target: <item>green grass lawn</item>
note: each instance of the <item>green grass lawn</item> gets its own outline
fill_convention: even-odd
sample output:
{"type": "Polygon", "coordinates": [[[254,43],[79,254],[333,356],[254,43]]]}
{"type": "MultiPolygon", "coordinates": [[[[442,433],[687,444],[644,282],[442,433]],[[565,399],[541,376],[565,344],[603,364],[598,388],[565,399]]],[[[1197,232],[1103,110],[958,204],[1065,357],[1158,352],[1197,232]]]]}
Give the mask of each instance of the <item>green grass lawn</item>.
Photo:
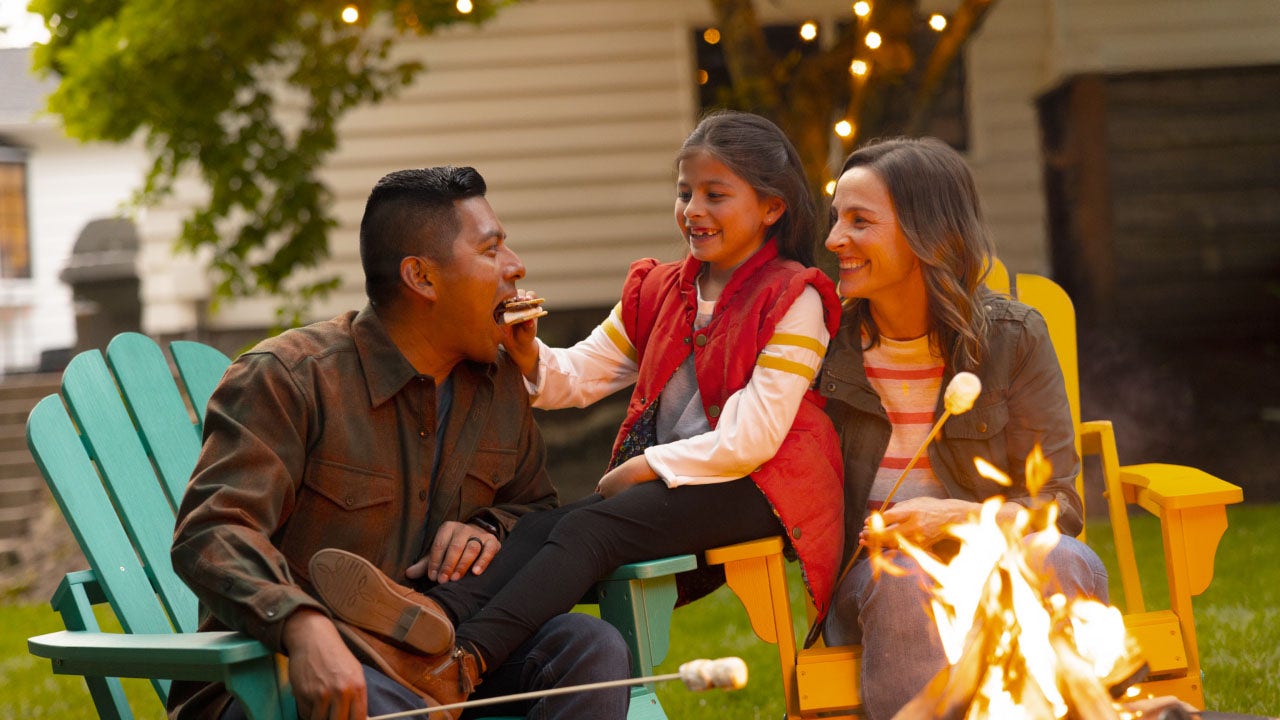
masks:
{"type": "MultiPolygon", "coordinates": [[[[1280,504],[1228,507],[1230,525],[1218,553],[1215,578],[1208,592],[1194,600],[1208,708],[1216,711],[1272,715],[1280,713],[1280,568],[1275,559],[1280,556],[1280,504]]],[[[752,677],[746,689],[733,692],[690,693],[678,682],[658,686],[662,702],[672,720],[699,718],[776,719],[783,713],[776,649],[756,640],[735,597],[725,588],[675,613],[669,657],[658,671],[673,672],[683,660],[738,655],[748,663],[752,677]]],[[[48,662],[26,654],[26,637],[62,628],[59,620],[47,606],[1,606],[0,617],[0,719],[44,718],[71,719],[93,717],[87,691],[79,678],[51,675],[48,662]]],[[[1158,523],[1143,514],[1132,519],[1138,556],[1147,560],[1142,565],[1144,589],[1149,609],[1168,607],[1158,523]]],[[[146,681],[126,681],[126,689],[138,718],[163,718],[163,711],[146,681]]],[[[1114,602],[1122,599],[1109,541],[1109,528],[1105,523],[1089,524],[1090,541],[1112,569],[1114,602]]],[[[802,616],[803,604],[793,566],[793,604],[802,616]]],[[[797,617],[798,632],[802,632],[803,617],[797,617]]],[[[105,627],[112,621],[108,616],[102,618],[105,627]]]]}

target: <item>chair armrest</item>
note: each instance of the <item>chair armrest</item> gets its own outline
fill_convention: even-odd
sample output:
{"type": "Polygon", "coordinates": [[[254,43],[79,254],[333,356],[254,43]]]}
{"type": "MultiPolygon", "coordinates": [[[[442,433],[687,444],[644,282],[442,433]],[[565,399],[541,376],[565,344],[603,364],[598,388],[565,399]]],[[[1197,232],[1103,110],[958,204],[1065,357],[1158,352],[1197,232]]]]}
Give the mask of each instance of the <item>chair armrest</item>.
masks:
{"type": "Polygon", "coordinates": [[[695,569],[697,565],[696,557],[692,555],[678,555],[660,559],[626,564],[619,567],[604,580],[621,580],[646,579],[675,574],[695,569]]]}
{"type": "Polygon", "coordinates": [[[1182,509],[1239,503],[1243,500],[1242,488],[1193,467],[1155,463],[1121,466],[1120,477],[1127,501],[1137,503],[1157,515],[1160,509],[1182,509]]]}
{"type": "Polygon", "coordinates": [[[240,633],[227,631],[213,632],[158,634],[128,634],[78,631],[60,631],[28,638],[28,649],[31,654],[52,660],[56,672],[64,674],[91,675],[95,676],[214,680],[223,679],[227,666],[273,658],[273,652],[256,640],[240,633]]]}

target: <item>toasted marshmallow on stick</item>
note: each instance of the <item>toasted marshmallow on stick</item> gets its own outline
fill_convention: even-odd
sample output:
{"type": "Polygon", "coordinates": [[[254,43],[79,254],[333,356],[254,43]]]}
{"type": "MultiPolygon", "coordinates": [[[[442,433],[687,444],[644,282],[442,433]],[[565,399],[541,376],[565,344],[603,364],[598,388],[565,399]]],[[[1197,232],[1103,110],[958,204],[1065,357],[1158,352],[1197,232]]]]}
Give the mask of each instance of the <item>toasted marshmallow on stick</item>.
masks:
{"type": "Polygon", "coordinates": [[[515,297],[503,302],[499,307],[496,319],[501,324],[509,325],[527,321],[547,315],[547,311],[541,308],[544,298],[538,297],[515,297]]]}
{"type": "Polygon", "coordinates": [[[679,676],[689,690],[697,692],[711,688],[730,689],[740,689],[746,685],[748,674],[747,666],[740,657],[726,657],[713,660],[699,659],[684,663],[679,668],[679,676]]]}

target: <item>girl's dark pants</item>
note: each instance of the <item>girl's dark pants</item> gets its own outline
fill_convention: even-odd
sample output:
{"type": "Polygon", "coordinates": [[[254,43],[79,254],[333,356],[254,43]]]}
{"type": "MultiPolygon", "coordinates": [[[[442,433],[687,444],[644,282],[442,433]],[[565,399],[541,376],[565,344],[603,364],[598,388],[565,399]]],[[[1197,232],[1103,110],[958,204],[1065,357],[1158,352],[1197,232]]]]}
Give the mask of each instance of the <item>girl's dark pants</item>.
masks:
{"type": "Polygon", "coordinates": [[[606,500],[596,493],[562,508],[525,515],[515,526],[486,572],[432,588],[428,593],[454,617],[458,642],[474,647],[489,668],[503,661],[550,619],[571,609],[598,580],[623,564],[689,553],[779,534],[783,530],[768,501],[750,478],[727,482],[669,488],[661,481],[644,482],[606,500]]]}

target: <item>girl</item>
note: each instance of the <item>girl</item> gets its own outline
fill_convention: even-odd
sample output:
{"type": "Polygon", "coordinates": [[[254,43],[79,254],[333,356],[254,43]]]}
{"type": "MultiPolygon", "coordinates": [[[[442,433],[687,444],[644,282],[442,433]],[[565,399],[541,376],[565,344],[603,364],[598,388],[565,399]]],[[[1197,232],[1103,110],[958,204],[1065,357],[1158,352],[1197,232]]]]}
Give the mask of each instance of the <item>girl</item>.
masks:
{"type": "MultiPolygon", "coordinates": [[[[500,663],[546,621],[569,608],[600,578],[622,564],[783,534],[795,548],[816,607],[825,613],[843,543],[841,462],[833,429],[810,387],[838,320],[839,306],[832,282],[812,265],[817,216],[797,152],[776,125],[751,113],[721,112],[705,117],[679,150],[675,222],[690,250],[685,260],[661,264],[651,259],[633,262],[614,312],[585,340],[569,349],[552,349],[535,341],[536,320],[516,329],[508,349],[534,387],[537,407],[583,406],[630,384],[635,386],[607,473],[599,481],[597,493],[567,507],[522,518],[486,572],[432,587],[423,606],[444,610],[455,625],[460,657],[474,656],[484,668],[500,663]]],[[[333,608],[342,618],[376,633],[383,631],[356,602],[333,608]]],[[[330,606],[344,605],[341,590],[313,571],[316,586],[330,606]]],[[[421,562],[407,574],[421,575],[421,562]]]]}
{"type": "MultiPolygon", "coordinates": [[[[982,500],[1000,494],[1010,499],[999,512],[1006,519],[1033,501],[1025,485],[1025,459],[1038,441],[1055,471],[1037,499],[1057,501],[1062,539],[1045,561],[1057,581],[1048,591],[1106,599],[1106,573],[1095,553],[1072,537],[1082,529],[1082,507],[1074,483],[1079,467],[1065,385],[1043,318],[1032,308],[987,290],[983,282],[994,257],[994,246],[983,222],[975,186],[964,159],[940,140],[925,138],[881,141],[856,150],[845,162],[832,200],[832,227],[825,244],[839,259],[839,293],[846,299],[845,314],[824,366],[819,386],[841,439],[846,473],[846,559],[852,555],[869,510],[881,510],[888,530],[945,555],[945,528],[975,516],[982,500]],[[927,435],[944,400],[940,391],[961,370],[978,374],[983,390],[972,410],[950,419],[926,457],[909,473],[887,506],[884,502],[899,473],[927,435]],[[993,462],[1013,478],[1012,489],[980,477],[972,463],[976,455],[993,462]]],[[[890,548],[888,556],[905,574],[874,576],[865,558],[856,563],[837,589],[824,634],[832,644],[863,643],[862,693],[869,718],[890,718],[947,663],[928,610],[930,581],[912,560],[890,548]]],[[[876,539],[893,545],[893,535],[876,539]]]]}

